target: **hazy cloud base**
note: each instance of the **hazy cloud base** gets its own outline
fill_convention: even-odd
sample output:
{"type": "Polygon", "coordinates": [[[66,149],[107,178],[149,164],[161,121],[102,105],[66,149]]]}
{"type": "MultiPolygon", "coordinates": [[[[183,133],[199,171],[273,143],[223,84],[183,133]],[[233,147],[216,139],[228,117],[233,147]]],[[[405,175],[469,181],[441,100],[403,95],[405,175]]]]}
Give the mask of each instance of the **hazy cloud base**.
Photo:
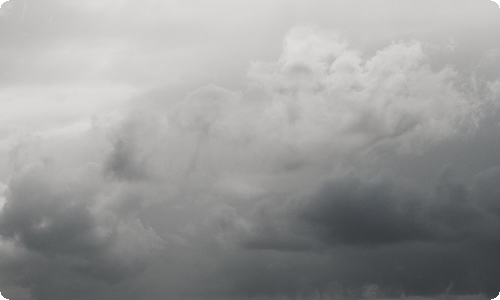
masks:
{"type": "MultiPolygon", "coordinates": [[[[425,6],[409,1],[406,7],[384,0],[395,7],[382,19],[342,1],[310,7],[302,3],[260,2],[237,9],[228,1],[218,1],[205,13],[207,4],[199,2],[147,1],[140,3],[118,0],[109,3],[46,0],[37,2],[12,0],[2,6],[1,65],[0,104],[4,110],[0,135],[2,207],[0,214],[0,288],[9,299],[299,299],[426,297],[448,296],[493,297],[500,291],[500,157],[499,150],[500,44],[494,42],[500,28],[500,16],[484,3],[477,6],[461,0],[449,14],[451,20],[469,10],[477,14],[450,29],[443,25],[442,17],[451,5],[442,0],[435,5],[442,15],[429,17],[436,30],[424,22],[386,27],[384,19],[402,23],[425,6]],[[373,17],[365,23],[341,18],[329,24],[340,8],[353,17],[373,17]],[[478,43],[470,33],[492,23],[497,28],[481,31],[486,42],[478,43]],[[274,28],[263,34],[260,26],[274,20],[274,28]],[[281,8],[295,8],[289,16],[281,8]],[[313,20],[317,25],[297,25],[313,20]]],[[[371,7],[365,0],[355,4],[371,7]]]]}

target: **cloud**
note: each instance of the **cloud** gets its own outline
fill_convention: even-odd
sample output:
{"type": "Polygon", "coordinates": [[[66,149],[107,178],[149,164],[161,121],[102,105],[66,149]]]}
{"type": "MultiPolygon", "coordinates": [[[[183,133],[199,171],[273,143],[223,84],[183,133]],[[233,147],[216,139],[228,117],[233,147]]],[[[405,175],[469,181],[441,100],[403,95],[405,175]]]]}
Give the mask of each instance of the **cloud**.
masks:
{"type": "Polygon", "coordinates": [[[177,292],[183,297],[221,296],[232,297],[312,297],[316,294],[361,297],[365,286],[377,285],[380,295],[398,296],[402,293],[418,295],[434,295],[448,291],[455,294],[493,293],[497,260],[487,254],[497,243],[493,233],[499,224],[476,196],[479,179],[470,184],[454,179],[446,170],[433,188],[423,188],[411,179],[399,180],[374,174],[370,169],[374,161],[383,165],[385,153],[405,158],[424,154],[432,148],[450,141],[463,140],[475,133],[484,114],[480,103],[489,99],[472,97],[456,88],[456,73],[449,68],[435,70],[428,63],[425,48],[419,41],[395,43],[367,58],[340,39],[338,35],[309,28],[293,30],[285,39],[284,53],[275,63],[257,62],[251,68],[252,91],[237,92],[214,86],[206,86],[189,94],[170,110],[160,129],[148,137],[149,142],[135,144],[144,149],[157,149],[147,158],[157,164],[145,170],[154,170],[157,177],[180,183],[183,187],[153,206],[158,210],[148,218],[170,226],[170,238],[181,250],[172,250],[179,259],[203,256],[218,263],[189,265],[181,272],[196,288],[178,287],[177,292]],[[176,204],[176,212],[184,216],[183,221],[169,222],[158,220],[170,214],[171,201],[176,204]],[[239,183],[228,187],[227,178],[239,183]],[[186,149],[175,154],[171,148],[186,149]],[[194,274],[201,274],[203,279],[193,279],[194,274]],[[161,171],[158,165],[172,166],[161,171]],[[340,162],[336,168],[328,161],[340,162]]]}
{"type": "MultiPolygon", "coordinates": [[[[498,141],[498,79],[493,72],[472,76],[463,66],[438,57],[463,51],[460,38],[454,50],[401,34],[374,37],[364,44],[358,36],[311,26],[295,26],[284,36],[281,54],[257,50],[255,28],[267,29],[268,22],[245,24],[257,12],[275,21],[276,28],[289,27],[285,17],[270,18],[267,4],[260,3],[247,12],[238,11],[229,17],[236,29],[206,14],[230,11],[226,1],[209,4],[114,1],[110,4],[45,1],[53,20],[40,28],[41,13],[21,26],[15,11],[7,17],[3,33],[11,47],[3,48],[11,59],[21,55],[29,68],[7,63],[12,73],[0,91],[5,98],[19,99],[14,106],[4,99],[0,104],[18,112],[2,136],[0,185],[4,201],[0,214],[0,277],[8,288],[20,287],[29,291],[31,299],[246,299],[371,298],[380,297],[492,294],[497,292],[500,212],[497,202],[500,158],[494,146],[498,141]],[[234,75],[235,64],[260,54],[261,59],[249,64],[247,77],[234,75]],[[24,29],[26,45],[19,42],[12,33],[13,28],[24,29]],[[200,74],[212,64],[222,77],[200,74]],[[96,23],[87,28],[89,16],[96,16],[96,23]],[[466,166],[463,174],[453,169],[454,165],[466,166]],[[85,52],[80,60],[67,54],[85,52]],[[56,70],[42,77],[49,65],[56,70]],[[215,28],[228,28],[223,37],[215,28]],[[27,33],[35,32],[43,43],[27,33]],[[189,35],[180,35],[176,25],[189,35]]],[[[28,1],[27,15],[42,11],[40,6],[28,1]]],[[[482,61],[494,61],[494,51],[486,51],[482,61]]],[[[274,43],[281,28],[265,36],[274,43]]]]}
{"type": "MultiPolygon", "coordinates": [[[[493,296],[497,291],[494,282],[498,281],[500,262],[492,251],[500,245],[497,237],[500,219],[488,199],[495,199],[495,184],[496,167],[477,174],[471,183],[459,182],[445,171],[436,187],[430,191],[420,190],[396,179],[379,179],[375,176],[363,178],[349,176],[338,178],[327,183],[307,199],[268,202],[258,210],[258,215],[252,218],[251,234],[243,246],[249,249],[272,250],[279,251],[284,259],[290,259],[287,273],[296,265],[292,257],[316,254],[317,258],[330,267],[317,267],[318,272],[325,272],[323,280],[329,279],[343,286],[356,287],[359,292],[364,285],[375,284],[388,296],[398,296],[403,290],[406,294],[433,295],[445,292],[447,287],[451,287],[448,292],[460,294],[484,293],[493,296]],[[280,233],[275,235],[279,227],[280,233]]],[[[307,271],[298,272],[307,276],[307,271]]]]}
{"type": "Polygon", "coordinates": [[[290,136],[294,143],[313,145],[333,140],[340,146],[328,145],[332,148],[346,147],[349,151],[353,148],[360,148],[379,144],[390,145],[400,150],[413,151],[421,145],[466,131],[474,126],[472,122],[478,113],[474,108],[474,104],[452,86],[454,72],[448,68],[434,72],[426,62],[426,55],[420,43],[416,42],[394,44],[378,52],[370,59],[363,59],[360,52],[354,49],[349,49],[346,42],[311,29],[299,29],[291,32],[285,40],[284,53],[277,63],[257,63],[250,72],[251,78],[268,89],[273,106],[267,111],[274,114],[273,119],[280,120],[281,124],[276,126],[283,138],[290,136]],[[304,34],[308,38],[300,38],[304,34]]]}
{"type": "MultiPolygon", "coordinates": [[[[74,169],[61,169],[49,163],[45,165],[32,167],[10,179],[5,202],[1,215],[0,230],[3,238],[14,242],[14,246],[21,253],[11,258],[4,258],[2,264],[7,266],[4,275],[8,275],[16,284],[30,288],[32,293],[39,299],[51,298],[54,290],[71,298],[76,286],[91,288],[96,284],[113,285],[135,274],[144,268],[145,261],[142,257],[155,249],[162,249],[162,241],[151,228],[145,226],[133,216],[122,216],[115,210],[108,211],[105,207],[113,203],[106,197],[113,197],[96,164],[87,164],[74,169]]],[[[126,198],[124,193],[118,197],[126,198]]]]}

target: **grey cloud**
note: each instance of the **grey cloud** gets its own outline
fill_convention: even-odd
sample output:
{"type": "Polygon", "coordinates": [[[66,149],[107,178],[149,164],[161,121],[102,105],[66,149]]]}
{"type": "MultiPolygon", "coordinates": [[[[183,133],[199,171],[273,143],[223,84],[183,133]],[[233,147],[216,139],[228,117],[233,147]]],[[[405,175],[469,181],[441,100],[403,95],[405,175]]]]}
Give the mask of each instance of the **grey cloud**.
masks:
{"type": "Polygon", "coordinates": [[[0,17],[0,99],[2,126],[0,134],[0,187],[7,187],[0,199],[0,288],[14,298],[16,288],[25,291],[25,299],[347,299],[427,296],[496,295],[500,278],[500,235],[498,106],[500,81],[496,72],[499,22],[485,3],[434,1],[431,11],[424,2],[388,0],[324,1],[257,1],[237,3],[229,0],[203,1],[108,1],[12,0],[0,17]],[[466,169],[456,174],[445,165],[466,169]]]}
{"type": "MultiPolygon", "coordinates": [[[[266,209],[270,212],[264,221],[276,223],[271,228],[282,228],[279,237],[286,242],[274,237],[273,230],[260,230],[266,227],[259,216],[255,218],[255,234],[243,245],[248,249],[279,251],[283,253],[294,253],[298,250],[308,253],[326,253],[325,264],[331,260],[331,275],[324,275],[323,280],[340,283],[343,287],[351,286],[360,291],[363,286],[375,284],[389,295],[396,296],[403,291],[408,294],[431,295],[442,293],[448,288],[450,293],[459,294],[485,293],[489,296],[495,295],[499,278],[500,261],[495,253],[500,245],[498,234],[500,230],[500,220],[496,211],[496,199],[498,171],[496,167],[479,173],[470,184],[453,178],[449,170],[443,172],[438,183],[433,190],[426,191],[393,179],[378,180],[373,178],[345,177],[327,183],[308,200],[280,205],[286,207],[285,212],[271,213],[280,210],[271,205],[266,209]],[[296,241],[302,241],[302,248],[298,249],[292,246],[296,241]]],[[[296,254],[282,254],[291,257],[296,254]]]]}
{"type": "Polygon", "coordinates": [[[131,181],[148,179],[150,176],[147,172],[147,156],[140,152],[138,145],[138,141],[134,141],[138,136],[132,132],[116,138],[113,144],[113,149],[108,158],[106,165],[105,172],[113,177],[117,179],[131,180],[131,181]]]}
{"type": "Polygon", "coordinates": [[[43,253],[79,253],[84,253],[102,248],[106,244],[106,240],[99,242],[93,231],[94,221],[85,203],[75,202],[71,194],[62,190],[55,190],[54,183],[44,177],[43,170],[30,170],[30,174],[13,179],[9,185],[9,193],[5,207],[2,213],[1,227],[4,236],[17,239],[21,244],[25,245],[28,249],[43,253]]]}
{"type": "Polygon", "coordinates": [[[328,243],[335,244],[368,245],[375,244],[395,243],[423,239],[430,234],[418,223],[418,208],[419,202],[414,200],[419,197],[415,192],[409,191],[400,194],[390,185],[382,183],[374,184],[362,183],[355,179],[347,180],[332,183],[323,188],[312,202],[310,209],[304,210],[301,217],[308,222],[316,226],[323,237],[328,243]]]}
{"type": "Polygon", "coordinates": [[[492,167],[479,173],[475,177],[474,186],[474,190],[476,195],[478,204],[485,208],[489,212],[500,216],[500,204],[498,200],[500,196],[500,188],[498,185],[500,178],[500,167],[492,167]]]}
{"type": "Polygon", "coordinates": [[[463,183],[445,182],[439,185],[436,192],[425,192],[417,190],[401,190],[401,184],[380,182],[376,183],[362,182],[356,179],[329,183],[311,203],[311,207],[302,212],[304,219],[325,231],[323,235],[326,242],[333,244],[362,245],[373,245],[399,243],[413,241],[439,241],[443,242],[470,238],[480,227],[476,226],[485,220],[483,208],[475,205],[463,183]]]}
{"type": "Polygon", "coordinates": [[[146,265],[147,260],[141,259],[141,255],[146,254],[159,243],[151,233],[141,225],[127,220],[128,216],[113,213],[113,218],[107,218],[104,211],[96,213],[95,208],[99,200],[99,181],[94,177],[100,177],[98,169],[88,166],[86,170],[73,170],[66,179],[56,173],[65,171],[49,165],[33,167],[15,176],[9,183],[6,201],[1,214],[0,223],[0,231],[3,240],[11,242],[20,254],[16,257],[1,259],[5,272],[13,282],[29,289],[34,299],[76,299],[87,298],[140,273],[146,265]],[[135,244],[136,233],[142,236],[139,240],[141,245],[135,244]],[[127,249],[134,246],[133,252],[127,249]]]}

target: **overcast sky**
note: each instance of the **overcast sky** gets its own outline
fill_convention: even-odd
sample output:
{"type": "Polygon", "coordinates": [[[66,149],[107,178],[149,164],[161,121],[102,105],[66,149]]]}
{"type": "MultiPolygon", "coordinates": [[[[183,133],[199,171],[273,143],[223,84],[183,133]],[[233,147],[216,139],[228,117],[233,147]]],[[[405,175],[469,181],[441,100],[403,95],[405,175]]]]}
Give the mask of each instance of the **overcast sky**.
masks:
{"type": "Polygon", "coordinates": [[[9,0],[0,8],[0,293],[10,300],[69,300],[252,299],[261,300],[443,297],[449,295],[471,299],[492,299],[500,290],[500,7],[490,0],[211,0],[9,0]]]}

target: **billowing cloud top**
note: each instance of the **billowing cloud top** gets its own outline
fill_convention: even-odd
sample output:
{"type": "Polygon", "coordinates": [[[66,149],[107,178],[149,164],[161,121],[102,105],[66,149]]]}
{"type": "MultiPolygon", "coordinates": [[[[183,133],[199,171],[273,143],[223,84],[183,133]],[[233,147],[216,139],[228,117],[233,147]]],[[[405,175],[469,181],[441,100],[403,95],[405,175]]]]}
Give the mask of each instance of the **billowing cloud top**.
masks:
{"type": "Polygon", "coordinates": [[[500,188],[500,116],[498,108],[500,97],[500,12],[491,1],[434,1],[432,5],[419,1],[298,1],[155,1],[111,1],[11,0],[1,7],[0,36],[0,290],[11,299],[362,299],[455,297],[459,299],[492,299],[500,290],[500,188]]]}

